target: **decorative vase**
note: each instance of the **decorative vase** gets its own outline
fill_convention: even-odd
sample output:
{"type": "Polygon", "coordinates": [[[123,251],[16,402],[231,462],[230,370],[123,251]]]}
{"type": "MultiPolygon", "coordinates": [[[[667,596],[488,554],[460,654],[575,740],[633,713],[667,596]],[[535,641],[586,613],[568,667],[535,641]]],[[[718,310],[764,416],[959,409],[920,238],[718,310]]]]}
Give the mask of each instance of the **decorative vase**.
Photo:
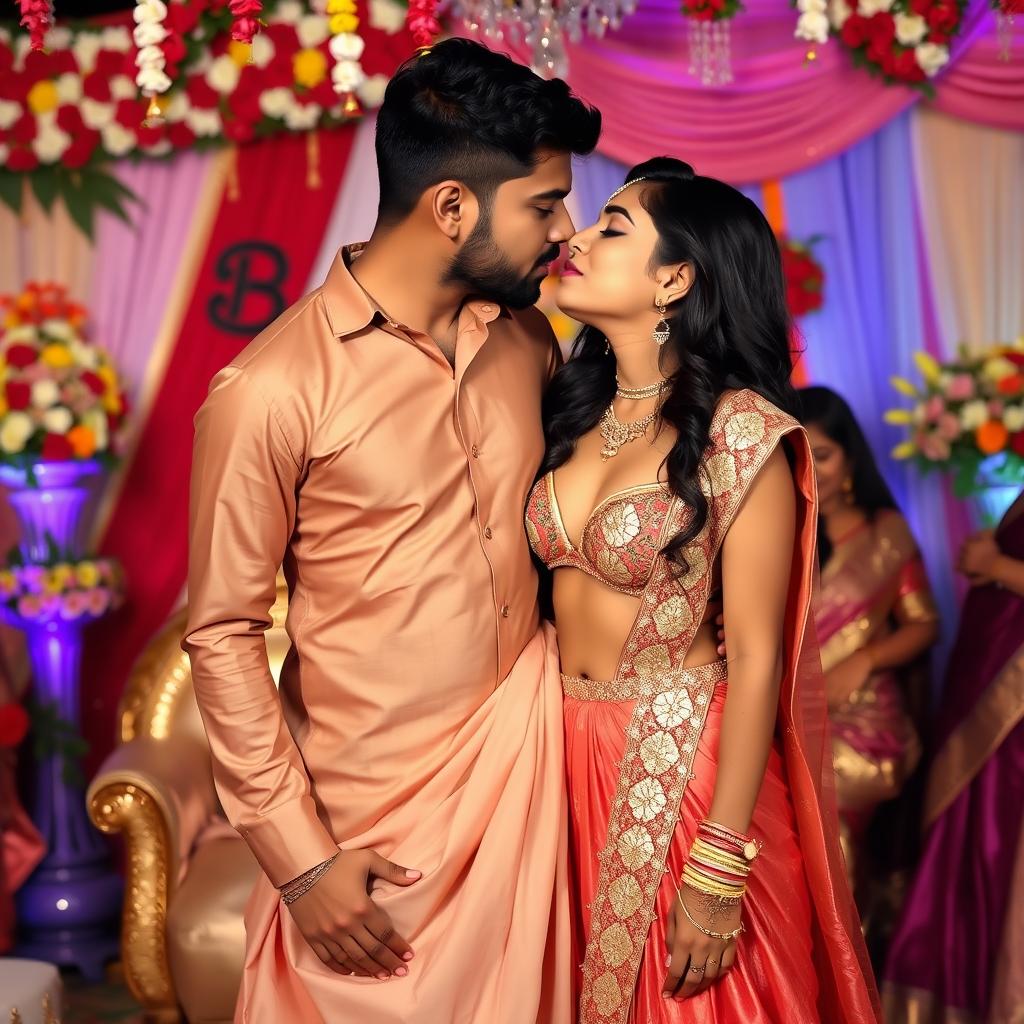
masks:
{"type": "MultiPolygon", "coordinates": [[[[89,979],[101,980],[105,963],[118,955],[118,921],[123,883],[110,866],[107,845],[88,820],[82,784],[69,777],[78,765],[68,765],[63,752],[52,752],[37,762],[31,818],[47,843],[47,854],[17,895],[19,938],[16,955],[76,967],[89,979]]],[[[47,563],[55,545],[61,557],[82,558],[85,543],[83,513],[101,466],[93,461],[35,463],[28,469],[0,465],[0,483],[5,485],[22,530],[20,549],[26,565],[47,563]]],[[[68,619],[57,605],[31,619],[4,608],[4,619],[24,631],[34,679],[35,701],[52,705],[61,718],[77,727],[79,723],[79,675],[85,627],[100,616],[87,611],[68,619]]]]}

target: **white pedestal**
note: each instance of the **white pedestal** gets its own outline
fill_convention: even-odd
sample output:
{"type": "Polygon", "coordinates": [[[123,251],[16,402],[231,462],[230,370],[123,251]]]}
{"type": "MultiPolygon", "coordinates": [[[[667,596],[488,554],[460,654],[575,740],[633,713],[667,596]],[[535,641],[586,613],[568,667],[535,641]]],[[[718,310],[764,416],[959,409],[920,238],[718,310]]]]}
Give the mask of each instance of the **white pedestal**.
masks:
{"type": "Polygon", "coordinates": [[[0,1021],[7,1024],[60,1024],[62,1011],[62,985],[59,973],[55,966],[44,962],[4,957],[0,959],[0,1021]]]}

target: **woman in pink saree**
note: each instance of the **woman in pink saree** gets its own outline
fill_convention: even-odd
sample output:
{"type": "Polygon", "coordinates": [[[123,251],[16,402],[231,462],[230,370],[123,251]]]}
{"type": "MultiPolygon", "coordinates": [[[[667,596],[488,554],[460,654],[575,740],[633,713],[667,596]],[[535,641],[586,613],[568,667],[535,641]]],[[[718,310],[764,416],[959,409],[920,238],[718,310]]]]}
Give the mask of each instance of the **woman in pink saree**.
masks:
{"type": "Polygon", "coordinates": [[[938,617],[918,548],[877,467],[868,444],[849,406],[837,393],[823,386],[800,391],[801,415],[814,456],[820,506],[819,559],[821,566],[821,590],[815,617],[829,705],[837,795],[844,851],[862,914],[866,917],[877,893],[872,891],[891,865],[870,862],[865,843],[868,828],[880,805],[898,797],[920,758],[921,744],[916,724],[922,717],[925,692],[922,658],[938,638],[938,617]]]}
{"type": "Polygon", "coordinates": [[[1024,496],[1019,496],[996,529],[973,536],[961,551],[959,567],[972,585],[964,605],[956,642],[947,671],[924,809],[926,832],[923,856],[891,944],[885,972],[885,1003],[889,1020],[914,1024],[1013,1024],[1020,1021],[1024,999],[1024,496]]]}

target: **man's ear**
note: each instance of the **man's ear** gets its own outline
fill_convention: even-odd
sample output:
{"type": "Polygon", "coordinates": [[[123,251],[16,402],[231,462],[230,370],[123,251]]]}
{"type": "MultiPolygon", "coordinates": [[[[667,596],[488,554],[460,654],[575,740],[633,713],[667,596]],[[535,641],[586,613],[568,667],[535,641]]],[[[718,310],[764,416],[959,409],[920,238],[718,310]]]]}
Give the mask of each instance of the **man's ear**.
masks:
{"type": "Polygon", "coordinates": [[[454,242],[464,240],[472,230],[476,223],[478,215],[478,205],[475,195],[462,183],[455,180],[446,180],[433,187],[429,192],[430,210],[435,224],[447,238],[454,242]]]}

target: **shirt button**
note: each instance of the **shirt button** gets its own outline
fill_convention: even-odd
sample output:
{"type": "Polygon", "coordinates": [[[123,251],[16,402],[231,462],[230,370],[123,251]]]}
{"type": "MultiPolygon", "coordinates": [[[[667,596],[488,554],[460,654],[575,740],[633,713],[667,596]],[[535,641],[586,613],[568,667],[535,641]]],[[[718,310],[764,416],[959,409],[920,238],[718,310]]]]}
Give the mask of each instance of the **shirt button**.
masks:
{"type": "Polygon", "coordinates": [[[508,618],[510,614],[510,608],[508,604],[504,604],[501,609],[501,614],[503,618],[508,618]]]}
{"type": "Polygon", "coordinates": [[[478,459],[480,456],[480,450],[478,446],[474,444],[471,449],[471,453],[473,458],[478,459]]]}
{"type": "Polygon", "coordinates": [[[493,531],[489,526],[485,528],[484,533],[485,538],[489,540],[493,538],[493,531]]]}

